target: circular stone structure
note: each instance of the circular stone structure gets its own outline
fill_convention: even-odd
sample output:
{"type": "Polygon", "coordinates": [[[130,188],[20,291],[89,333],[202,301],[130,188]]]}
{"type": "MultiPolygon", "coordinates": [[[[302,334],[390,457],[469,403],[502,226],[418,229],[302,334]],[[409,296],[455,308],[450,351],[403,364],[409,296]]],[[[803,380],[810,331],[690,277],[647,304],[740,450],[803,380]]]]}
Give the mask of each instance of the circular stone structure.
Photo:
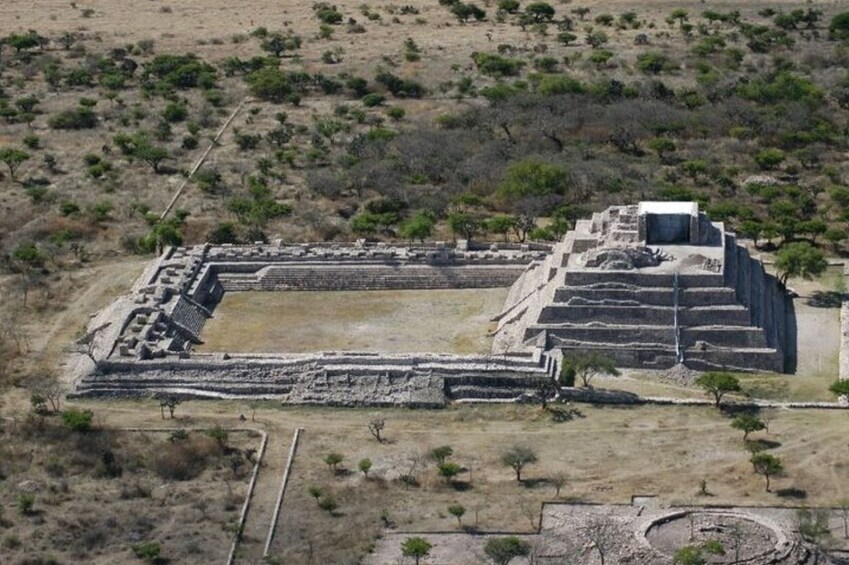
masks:
{"type": "Polygon", "coordinates": [[[642,533],[643,542],[659,552],[671,557],[679,549],[688,545],[699,545],[711,540],[719,541],[725,549],[725,555],[710,556],[708,562],[712,564],[729,563],[747,563],[754,564],[770,562],[777,557],[782,558],[791,545],[782,531],[777,525],[759,517],[738,512],[715,510],[694,509],[671,513],[651,521],[642,533]]]}

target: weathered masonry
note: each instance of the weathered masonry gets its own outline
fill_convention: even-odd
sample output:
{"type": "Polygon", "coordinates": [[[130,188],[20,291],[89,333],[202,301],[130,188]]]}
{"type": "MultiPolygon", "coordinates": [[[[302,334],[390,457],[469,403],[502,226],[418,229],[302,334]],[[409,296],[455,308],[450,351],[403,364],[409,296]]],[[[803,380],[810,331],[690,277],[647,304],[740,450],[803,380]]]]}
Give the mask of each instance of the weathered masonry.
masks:
{"type": "Polygon", "coordinates": [[[777,283],[722,224],[709,221],[695,203],[643,202],[636,206],[617,206],[582,221],[555,246],[494,244],[477,250],[443,245],[401,247],[381,244],[202,246],[169,249],[146,269],[130,292],[93,317],[89,327],[96,366],[86,359],[80,361],[75,394],[87,396],[169,394],[221,397],[275,397],[291,403],[440,405],[452,398],[514,398],[555,372],[562,355],[574,351],[596,351],[614,359],[619,366],[664,369],[680,363],[697,370],[784,371],[789,310],[777,283]],[[443,352],[395,354],[319,350],[305,354],[271,352],[262,354],[204,353],[195,351],[204,325],[225,292],[251,290],[274,291],[481,288],[511,287],[504,309],[495,319],[498,325],[491,354],[457,355],[443,352]]]}
{"type": "Polygon", "coordinates": [[[681,362],[697,370],[784,371],[787,334],[785,296],[759,260],[753,259],[732,233],[725,232],[723,224],[709,221],[693,202],[643,202],[636,206],[614,206],[576,225],[545,259],[534,261],[512,287],[494,346],[496,351],[511,352],[534,346],[550,351],[597,351],[614,359],[622,367],[667,368],[681,362]]]}
{"type": "Polygon", "coordinates": [[[536,384],[550,369],[539,352],[530,350],[503,355],[457,355],[440,352],[424,354],[385,354],[350,351],[322,351],[306,354],[271,352],[262,354],[202,353],[195,351],[204,325],[225,291],[255,291],[429,289],[509,287],[532,261],[544,258],[550,249],[545,246],[495,245],[478,250],[442,245],[397,247],[380,244],[334,245],[284,245],[280,242],[271,245],[205,246],[169,249],[147,268],[130,292],[93,317],[90,325],[98,366],[76,380],[76,394],[85,396],[171,394],[218,397],[277,397],[293,403],[443,405],[447,398],[484,396],[513,397],[536,384]]]}

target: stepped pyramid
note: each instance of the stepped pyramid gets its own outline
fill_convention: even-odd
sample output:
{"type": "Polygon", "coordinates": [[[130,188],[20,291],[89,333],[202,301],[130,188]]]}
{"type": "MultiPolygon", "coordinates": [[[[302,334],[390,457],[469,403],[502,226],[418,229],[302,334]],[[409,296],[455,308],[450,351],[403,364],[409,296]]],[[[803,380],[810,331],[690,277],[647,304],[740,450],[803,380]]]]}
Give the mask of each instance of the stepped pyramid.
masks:
{"type": "Polygon", "coordinates": [[[513,285],[500,318],[493,351],[498,353],[540,348],[554,352],[596,351],[615,360],[618,366],[665,369],[681,362],[696,370],[784,371],[788,334],[786,299],[777,283],[720,222],[711,222],[693,202],[642,202],[638,205],[612,207],[576,224],[547,258],[533,262],[513,285]]]}

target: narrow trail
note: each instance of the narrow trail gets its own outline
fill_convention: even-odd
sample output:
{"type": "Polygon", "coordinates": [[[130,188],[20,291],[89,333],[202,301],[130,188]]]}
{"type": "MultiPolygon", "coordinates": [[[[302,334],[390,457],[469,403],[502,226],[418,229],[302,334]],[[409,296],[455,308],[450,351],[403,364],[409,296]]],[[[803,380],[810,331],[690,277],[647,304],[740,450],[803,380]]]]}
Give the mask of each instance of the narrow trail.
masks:
{"type": "Polygon", "coordinates": [[[181,195],[187,185],[194,175],[205,161],[212,149],[217,146],[219,140],[243,107],[251,99],[247,98],[240,102],[217,132],[210,144],[202,154],[177,189],[166,207],[160,215],[160,221],[165,219],[181,195]]]}

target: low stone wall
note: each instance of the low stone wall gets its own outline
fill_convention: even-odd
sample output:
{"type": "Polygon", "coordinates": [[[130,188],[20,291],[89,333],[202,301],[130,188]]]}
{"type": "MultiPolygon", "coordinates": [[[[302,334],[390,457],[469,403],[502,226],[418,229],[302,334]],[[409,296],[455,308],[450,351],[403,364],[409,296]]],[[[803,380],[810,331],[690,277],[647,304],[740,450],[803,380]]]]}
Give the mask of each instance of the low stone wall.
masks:
{"type": "Polygon", "coordinates": [[[235,275],[219,271],[218,280],[224,291],[289,291],[386,290],[475,288],[507,287],[514,283],[524,269],[524,265],[482,265],[452,266],[408,265],[335,265],[291,264],[293,265],[267,267],[252,275],[235,275]]]}
{"type": "Polygon", "coordinates": [[[839,353],[839,379],[849,379],[849,301],[843,301],[840,312],[840,325],[841,339],[839,353]]]}
{"type": "Polygon", "coordinates": [[[503,397],[516,397],[527,388],[534,388],[547,377],[545,367],[531,355],[494,356],[490,355],[411,354],[383,354],[330,353],[301,355],[248,355],[229,357],[223,354],[157,359],[144,361],[122,360],[103,362],[98,373],[89,375],[78,383],[75,395],[90,397],[118,397],[175,394],[182,396],[230,398],[276,398],[291,404],[317,404],[347,406],[404,406],[436,407],[444,405],[447,397],[488,397],[491,393],[503,397]]]}

